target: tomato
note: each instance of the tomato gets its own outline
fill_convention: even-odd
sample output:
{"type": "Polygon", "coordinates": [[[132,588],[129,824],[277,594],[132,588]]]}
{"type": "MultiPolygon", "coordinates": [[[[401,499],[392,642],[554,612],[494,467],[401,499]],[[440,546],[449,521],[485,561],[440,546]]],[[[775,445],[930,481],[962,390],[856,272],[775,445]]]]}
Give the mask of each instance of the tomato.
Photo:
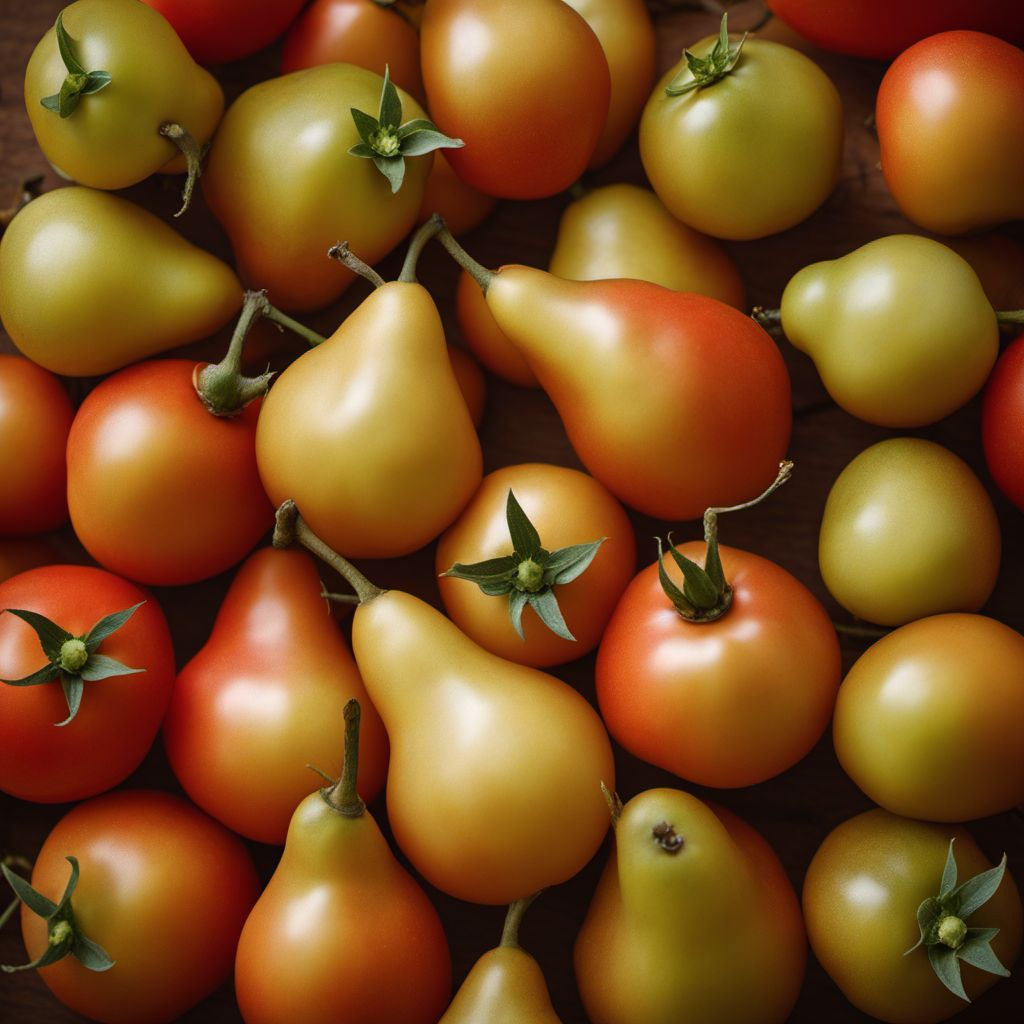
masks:
{"type": "MultiPolygon", "coordinates": [[[[53,828],[39,852],[32,874],[32,886],[53,901],[59,900],[69,876],[68,856],[77,857],[81,876],[71,898],[75,925],[115,961],[109,970],[94,973],[70,956],[41,970],[40,977],[55,996],[75,1012],[107,1024],[162,1024],[173,1020],[214,991],[229,976],[239,934],[258,893],[258,878],[245,848],[236,837],[180,799],[165,793],[127,789],[76,805],[53,828]]],[[[22,931],[29,958],[35,959],[47,946],[47,923],[23,906],[22,931]]]]}
{"type": "Polygon", "coordinates": [[[982,438],[987,465],[998,486],[1020,510],[1024,510],[1024,335],[1011,342],[1000,358],[985,389],[982,407],[982,438]]]}
{"type": "Polygon", "coordinates": [[[968,465],[942,446],[921,438],[892,438],[869,447],[846,466],[831,488],[824,509],[819,538],[819,565],[824,582],[837,601],[857,618],[885,625],[898,625],[933,614],[950,611],[979,611],[994,589],[1000,565],[1001,541],[998,519],[988,494],[968,465]]]}
{"type": "Polygon", "coordinates": [[[596,35],[580,15],[559,0],[490,0],[486,5],[470,0],[432,0],[426,7],[421,28],[421,64],[430,109],[441,130],[465,140],[466,146],[447,155],[454,169],[469,185],[491,196],[522,199],[553,195],[574,183],[591,160],[608,112],[610,81],[608,64],[596,35]]]}
{"type": "Polygon", "coordinates": [[[391,80],[422,103],[423,87],[419,64],[419,36],[414,26],[395,8],[381,5],[371,0],[314,0],[290,29],[284,43],[281,62],[281,74],[331,62],[354,64],[381,75],[388,66],[391,80]]]}
{"type": "Polygon", "coordinates": [[[894,813],[934,821],[962,821],[997,813],[1024,801],[1024,760],[1020,756],[1020,737],[1024,728],[1024,637],[1004,624],[984,616],[953,613],[928,617],[901,627],[875,643],[857,660],[840,687],[832,733],[837,755],[845,771],[872,800],[894,813]]]}
{"type": "Polygon", "coordinates": [[[303,5],[306,0],[263,0],[255,4],[248,0],[205,0],[200,4],[187,0],[142,0],[168,20],[194,59],[201,64],[220,64],[248,56],[267,46],[281,35],[303,5]]]}
{"type": "Polygon", "coordinates": [[[418,220],[423,223],[436,212],[443,217],[449,230],[457,236],[477,228],[493,211],[497,200],[474,189],[459,178],[443,154],[438,152],[426,181],[418,220]]]}
{"type": "Polygon", "coordinates": [[[89,394],[75,418],[68,441],[68,496],[72,524],[80,541],[97,561],[114,571],[150,585],[179,585],[210,577],[237,563],[272,525],[274,513],[259,481],[255,453],[255,433],[259,402],[251,403],[234,418],[216,417],[206,411],[192,386],[193,363],[187,360],[155,360],[131,366],[106,379],[89,394]]]}
{"type": "MultiPolygon", "coordinates": [[[[170,634],[164,615],[155,599],[131,583],[101,569],[56,564],[27,571],[0,583],[0,609],[21,609],[42,614],[75,637],[84,635],[102,618],[144,602],[123,626],[102,642],[95,653],[138,671],[85,681],[80,708],[71,721],[58,727],[69,715],[69,703],[58,680],[27,686],[0,685],[0,788],[18,798],[46,802],[75,800],[101,792],[121,782],[139,765],[155,737],[169,699],[175,670],[170,634]]],[[[0,680],[19,680],[42,668],[48,659],[33,628],[9,611],[0,615],[0,680]]]]}
{"type": "MultiPolygon", "coordinates": [[[[611,735],[633,755],[702,785],[729,787],[752,785],[784,771],[808,753],[823,733],[831,715],[841,671],[839,643],[825,610],[803,584],[776,564],[757,555],[723,546],[720,550],[726,580],[732,588],[731,606],[715,621],[687,621],[676,609],[660,583],[657,562],[637,574],[617,605],[601,641],[595,672],[598,703],[611,735]]],[[[703,566],[705,545],[695,542],[677,546],[685,556],[703,566]]]]}
{"type": "Polygon", "coordinates": [[[1018,129],[1024,115],[1024,52],[1005,41],[979,32],[953,31],[930,36],[906,50],[892,63],[880,85],[875,107],[882,170],[889,189],[906,218],[925,228],[943,234],[959,234],[1024,216],[1024,183],[1019,169],[1024,165],[1024,142],[1018,129]]]}
{"type": "MultiPolygon", "coordinates": [[[[961,884],[992,865],[963,826],[940,826],[904,819],[877,808],[843,822],[828,835],[810,862],[803,888],[803,906],[810,944],[817,959],[846,996],[860,1011],[893,1024],[931,1024],[949,1018],[967,1005],[939,982],[923,947],[909,951],[919,937],[918,909],[924,900],[938,895],[951,839],[961,884]]],[[[1022,917],[1019,893],[1012,877],[1006,873],[991,899],[965,922],[970,926],[999,928],[991,947],[1003,964],[1011,967],[1021,948],[1022,917]]],[[[964,988],[973,1001],[998,979],[961,962],[964,988]]],[[[983,1002],[973,1019],[986,1020],[983,1002]]]]}
{"type": "Polygon", "coordinates": [[[765,0],[773,13],[802,35],[824,49],[858,57],[892,59],[922,38],[952,29],[972,29],[990,33],[1015,42],[1024,42],[1024,8],[998,0],[929,0],[928,4],[915,0],[822,0],[765,0]]]}
{"type": "MultiPolygon", "coordinates": [[[[843,146],[843,107],[833,84],[815,63],[797,51],[780,44],[754,38],[745,41],[732,69],[695,90],[685,55],[658,81],[640,120],[640,151],[643,165],[654,191],[677,218],[701,232],[722,238],[753,239],[776,233],[802,222],[824,202],[838,180],[843,146]],[[677,96],[668,92],[677,86],[693,90],[677,96]]],[[[689,48],[698,57],[710,59],[715,48],[724,53],[721,40],[709,36],[689,48]]],[[[737,41],[730,42],[730,57],[737,52],[737,41]]]]}
{"type": "Polygon", "coordinates": [[[0,493],[0,536],[24,535],[45,532],[63,524],[67,518],[65,451],[73,411],[68,395],[59,379],[28,360],[0,353],[0,477],[4,481],[0,493]]]}
{"type": "Polygon", "coordinates": [[[489,596],[471,581],[442,575],[438,581],[441,597],[450,618],[472,639],[492,653],[520,663],[543,668],[581,657],[596,647],[609,616],[635,567],[635,544],[632,527],[622,507],[599,482],[577,470],[538,463],[507,466],[485,476],[473,498],[438,543],[434,565],[441,574],[457,562],[467,564],[508,555],[514,549],[506,520],[506,502],[510,488],[539,535],[542,546],[548,551],[606,538],[582,575],[552,589],[574,641],[562,638],[545,626],[531,608],[524,611],[522,625],[525,640],[516,633],[511,621],[507,596],[489,596]]]}

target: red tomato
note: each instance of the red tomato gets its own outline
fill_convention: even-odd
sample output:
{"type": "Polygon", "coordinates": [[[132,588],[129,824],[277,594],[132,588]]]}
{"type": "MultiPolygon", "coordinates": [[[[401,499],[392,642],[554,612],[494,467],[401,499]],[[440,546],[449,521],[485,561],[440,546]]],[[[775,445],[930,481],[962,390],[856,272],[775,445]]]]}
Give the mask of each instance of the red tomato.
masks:
{"type": "Polygon", "coordinates": [[[882,170],[889,189],[904,215],[920,226],[941,234],[959,234],[1024,216],[1024,137],[1019,128],[1024,119],[1024,52],[1003,40],[977,32],[951,31],[928,37],[902,53],[887,71],[877,93],[876,118],[882,170]]]}
{"type": "Polygon", "coordinates": [[[1008,346],[997,363],[984,392],[982,407],[982,439],[988,468],[999,487],[1019,509],[1024,510],[1024,334],[1008,346]]]}
{"type": "Polygon", "coordinates": [[[150,585],[174,585],[194,582],[216,574],[237,563],[272,525],[274,513],[257,476],[254,441],[259,402],[253,402],[233,418],[216,417],[206,411],[192,387],[193,362],[185,360],[154,360],[128,367],[105,380],[88,395],[74,420],[68,442],[68,498],[73,528],[88,552],[105,567],[150,585]]]}
{"type": "Polygon", "coordinates": [[[65,448],[73,414],[71,403],[59,378],[26,359],[15,355],[0,354],[0,480],[0,536],[40,533],[62,525],[67,519],[65,448]]]}
{"type": "Polygon", "coordinates": [[[432,116],[441,132],[463,139],[466,147],[445,154],[455,171],[474,188],[493,196],[523,199],[554,195],[576,181],[589,162],[604,125],[610,94],[609,66],[596,35],[578,13],[559,0],[433,0],[426,6],[421,29],[422,72],[432,116]]]}
{"type": "Polygon", "coordinates": [[[496,200],[467,185],[455,172],[441,150],[435,153],[434,162],[426,181],[418,221],[422,223],[438,212],[444,219],[449,231],[458,236],[476,228],[488,217],[495,208],[496,200]]]}
{"type": "MultiPolygon", "coordinates": [[[[627,588],[604,633],[596,665],[596,692],[602,715],[613,737],[634,755],[696,783],[722,787],[746,786],[762,781],[790,767],[810,751],[829,723],[841,672],[839,642],[826,612],[810,592],[788,572],[762,557],[724,546],[719,548],[726,579],[733,588],[732,607],[712,622],[690,622],[681,617],[660,585],[657,562],[641,572],[627,588]]],[[[705,544],[694,542],[677,546],[684,555],[703,566],[705,544]]]]}
{"type": "MultiPolygon", "coordinates": [[[[69,878],[68,855],[78,858],[80,879],[71,899],[75,924],[114,960],[114,966],[102,973],[87,970],[71,956],[43,969],[39,976],[58,999],[79,1014],[110,1024],[162,1024],[173,1020],[214,991],[229,976],[241,928],[259,892],[256,871],[242,843],[228,831],[180,799],[165,793],[126,789],[75,806],[50,832],[36,859],[31,882],[41,894],[58,902],[69,878]]],[[[47,923],[23,906],[21,920],[28,957],[34,959],[47,947],[47,923]]]]}
{"type": "MultiPolygon", "coordinates": [[[[159,604],[138,587],[110,573],[92,567],[59,565],[28,570],[0,584],[0,609],[22,609],[41,613],[74,636],[81,636],[105,616],[145,601],[125,624],[101,643],[96,652],[143,672],[85,682],[81,706],[71,723],[58,727],[68,716],[68,706],[59,680],[22,688],[0,684],[0,788],[22,799],[46,802],[75,800],[104,791],[126,778],[141,762],[156,735],[170,695],[175,669],[169,629],[159,604]]],[[[0,614],[0,679],[18,680],[43,667],[48,660],[32,627],[12,614],[0,614]]]]}
{"type": "Polygon", "coordinates": [[[194,59],[201,64],[220,64],[248,56],[267,46],[281,35],[303,5],[306,0],[260,0],[259,4],[246,0],[149,0],[143,0],[152,8],[160,12],[171,24],[194,59]]]}

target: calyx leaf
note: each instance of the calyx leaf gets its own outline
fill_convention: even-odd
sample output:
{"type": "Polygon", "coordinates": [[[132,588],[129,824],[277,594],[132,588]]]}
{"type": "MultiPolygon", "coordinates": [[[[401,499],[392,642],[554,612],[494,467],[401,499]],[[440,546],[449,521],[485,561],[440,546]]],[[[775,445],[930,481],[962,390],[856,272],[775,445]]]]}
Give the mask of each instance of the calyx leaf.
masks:
{"type": "Polygon", "coordinates": [[[7,865],[0,863],[0,869],[17,896],[32,912],[46,921],[49,939],[47,947],[37,959],[24,965],[0,965],[0,971],[10,973],[42,967],[56,962],[69,955],[74,956],[87,969],[97,972],[105,971],[114,966],[114,962],[100,945],[85,935],[75,921],[72,906],[72,897],[79,880],[79,864],[75,856],[66,856],[71,868],[69,880],[59,903],[54,903],[34,889],[29,882],[9,869],[7,865]]]}
{"type": "Polygon", "coordinates": [[[429,119],[417,118],[402,124],[402,104],[396,88],[390,79],[388,66],[386,66],[378,114],[376,118],[356,108],[351,108],[351,114],[361,141],[348,149],[349,155],[371,159],[379,171],[388,179],[393,194],[398,192],[404,180],[405,158],[419,156],[444,148],[461,148],[464,144],[462,140],[445,136],[429,119]]]}
{"type": "Polygon", "coordinates": [[[85,682],[144,672],[144,669],[132,668],[111,657],[96,653],[102,642],[122,627],[144,602],[140,602],[130,607],[103,617],[84,634],[76,637],[39,613],[22,609],[0,609],[23,620],[35,631],[48,664],[20,679],[12,680],[0,678],[0,683],[21,687],[40,685],[60,680],[68,708],[68,718],[56,724],[61,727],[69,724],[77,715],[83,695],[85,682]]]}
{"type": "Polygon", "coordinates": [[[514,628],[521,639],[525,639],[521,620],[523,611],[528,604],[548,629],[567,640],[575,640],[564,620],[553,588],[573,581],[589,567],[606,537],[592,542],[573,545],[551,552],[542,547],[540,536],[510,488],[506,503],[506,520],[513,549],[511,554],[470,564],[456,563],[440,575],[473,581],[488,596],[508,596],[509,615],[514,628]]]}
{"type": "Polygon", "coordinates": [[[742,48],[747,38],[747,32],[734,47],[730,43],[727,22],[728,15],[724,12],[720,25],[719,37],[709,55],[703,59],[688,49],[684,50],[687,68],[674,77],[664,90],[668,96],[677,96],[712,85],[726,76],[734,69],[739,59],[742,48]]]}
{"type": "Polygon", "coordinates": [[[59,117],[63,119],[69,117],[76,109],[83,95],[90,95],[98,92],[110,84],[112,77],[108,71],[86,71],[74,52],[73,43],[63,24],[63,10],[56,17],[55,32],[58,49],[68,73],[58,93],[40,99],[42,107],[58,113],[59,117]]]}
{"type": "Polygon", "coordinates": [[[1006,866],[1006,854],[997,866],[980,873],[957,887],[957,867],[951,838],[940,883],[939,895],[922,901],[916,914],[921,937],[904,955],[908,955],[923,945],[927,951],[929,961],[938,979],[954,994],[970,1003],[962,982],[960,962],[964,961],[978,969],[1007,978],[1010,973],[999,960],[989,944],[999,932],[998,928],[967,927],[966,918],[979,909],[994,895],[1002,881],[1006,866]]]}

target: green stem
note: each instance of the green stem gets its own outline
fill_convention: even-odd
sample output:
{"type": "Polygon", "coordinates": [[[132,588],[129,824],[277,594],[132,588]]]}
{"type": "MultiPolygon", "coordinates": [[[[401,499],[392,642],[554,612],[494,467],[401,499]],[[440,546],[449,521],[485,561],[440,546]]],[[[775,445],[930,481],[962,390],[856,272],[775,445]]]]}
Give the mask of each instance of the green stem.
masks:
{"type": "Polygon", "coordinates": [[[187,165],[187,175],[182,194],[182,207],[173,215],[177,218],[184,214],[190,204],[195,184],[201,173],[201,165],[204,149],[184,127],[174,122],[163,122],[158,129],[158,133],[171,141],[184,155],[187,165]]]}
{"type": "Polygon", "coordinates": [[[356,787],[358,771],[359,741],[361,710],[358,700],[353,698],[347,702],[344,709],[345,731],[345,747],[342,771],[340,778],[324,795],[327,802],[334,810],[347,817],[360,817],[365,811],[365,803],[359,795],[356,787]]]}
{"type": "Polygon", "coordinates": [[[866,626],[851,624],[838,623],[833,621],[833,625],[837,633],[853,637],[860,638],[879,639],[889,634],[893,630],[880,627],[866,626]]]}
{"type": "Polygon", "coordinates": [[[382,287],[386,283],[381,275],[357,256],[349,249],[347,241],[341,241],[329,249],[328,256],[342,263],[346,268],[367,280],[376,288],[382,287]]]}
{"type": "Polygon", "coordinates": [[[374,585],[346,559],[325,544],[308,526],[299,513],[294,501],[288,499],[277,509],[273,543],[273,547],[286,548],[297,542],[333,568],[352,586],[358,598],[359,604],[364,604],[386,592],[374,585]]]}
{"type": "Polygon", "coordinates": [[[441,227],[436,236],[438,240],[457,263],[473,277],[485,295],[496,275],[471,257],[456,240],[441,220],[441,227]]]}
{"type": "Polygon", "coordinates": [[[763,328],[769,331],[773,329],[780,329],[782,325],[781,320],[781,309],[766,309],[760,306],[755,306],[751,312],[751,318],[763,328]]]}
{"type": "Polygon", "coordinates": [[[279,310],[267,301],[262,310],[262,316],[281,327],[289,330],[302,338],[312,347],[322,344],[326,340],[325,336],[300,323],[279,310]]]}
{"type": "Polygon", "coordinates": [[[1024,324],[1024,310],[1015,310],[1013,311],[997,311],[996,314],[998,324],[1013,325],[1017,325],[1024,324]]]}
{"type": "Polygon", "coordinates": [[[705,510],[703,518],[704,534],[705,542],[710,546],[714,544],[717,548],[718,536],[718,527],[717,520],[719,515],[726,513],[744,510],[757,505],[766,499],[790,479],[795,464],[790,460],[783,460],[779,465],[779,469],[776,477],[766,490],[753,499],[743,503],[727,507],[712,507],[705,510]]]}
{"type": "Polygon", "coordinates": [[[21,903],[20,898],[16,897],[0,915],[0,929],[2,929],[10,919],[21,903]]]}
{"type": "Polygon", "coordinates": [[[326,600],[334,603],[345,604],[353,604],[357,605],[361,602],[355,594],[345,594],[330,592],[325,589],[321,591],[321,597],[326,600]]]}
{"type": "Polygon", "coordinates": [[[428,241],[435,237],[445,226],[444,220],[438,213],[434,213],[417,231],[412,237],[398,280],[403,283],[416,283],[416,267],[422,250],[428,241]]]}
{"type": "Polygon", "coordinates": [[[511,903],[508,908],[499,945],[501,947],[521,948],[518,937],[520,925],[525,912],[540,893],[538,892],[529,896],[518,899],[511,903]]]}

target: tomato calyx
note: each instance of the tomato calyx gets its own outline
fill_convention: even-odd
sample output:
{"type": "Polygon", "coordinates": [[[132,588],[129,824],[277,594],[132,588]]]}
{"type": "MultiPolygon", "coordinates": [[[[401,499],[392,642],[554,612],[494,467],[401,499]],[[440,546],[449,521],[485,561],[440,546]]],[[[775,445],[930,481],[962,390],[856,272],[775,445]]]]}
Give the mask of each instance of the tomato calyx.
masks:
{"type": "Polygon", "coordinates": [[[389,68],[386,64],[378,114],[376,118],[356,108],[349,108],[361,141],[348,150],[349,155],[370,159],[390,184],[392,194],[399,192],[404,180],[405,158],[424,155],[439,149],[463,147],[465,143],[461,139],[451,138],[439,131],[431,120],[419,117],[402,124],[402,104],[396,88],[390,80],[389,68]]]}
{"type": "Polygon", "coordinates": [[[519,637],[525,639],[521,621],[524,608],[529,605],[548,629],[564,639],[575,641],[564,620],[553,588],[578,578],[591,564],[605,538],[569,546],[550,552],[543,548],[537,531],[510,489],[506,504],[506,519],[513,548],[512,554],[470,564],[456,563],[440,575],[474,582],[488,596],[507,596],[510,619],[519,637]]]}
{"type": "Polygon", "coordinates": [[[732,589],[725,578],[719,551],[717,518],[722,513],[738,511],[755,506],[771,495],[791,477],[793,462],[785,459],[779,466],[778,474],[770,486],[753,500],[733,506],[708,508],[703,515],[704,537],[707,548],[704,567],[683,555],[672,545],[671,532],[668,536],[669,552],[684,578],[683,588],[679,588],[669,576],[665,568],[662,541],[657,537],[659,581],[663,590],[681,617],[691,622],[704,623],[716,620],[729,610],[732,600],[732,589]]]}
{"type": "Polygon", "coordinates": [[[325,787],[320,790],[321,796],[332,809],[345,817],[354,818],[361,817],[365,811],[365,803],[359,795],[356,788],[358,769],[361,708],[358,699],[352,698],[347,701],[343,712],[345,724],[345,743],[342,770],[339,779],[330,787],[325,787]]]}
{"type": "Polygon", "coordinates": [[[998,928],[969,927],[965,919],[982,907],[996,892],[1002,881],[1007,861],[1005,853],[1000,863],[957,886],[957,867],[951,838],[937,897],[929,897],[920,904],[916,915],[921,937],[904,955],[908,955],[923,945],[935,974],[944,986],[961,999],[970,1002],[962,983],[960,961],[965,962],[981,970],[1003,977],[1010,975],[991,948],[991,941],[999,932],[998,928]]]}
{"type": "Polygon", "coordinates": [[[102,947],[86,935],[75,921],[71,900],[79,878],[79,862],[74,856],[66,856],[71,868],[71,875],[59,903],[55,903],[35,890],[30,883],[9,869],[6,863],[0,864],[0,869],[17,896],[29,909],[48,923],[48,945],[36,960],[23,965],[0,965],[0,971],[11,973],[47,966],[71,955],[90,971],[103,972],[114,966],[114,962],[102,947]]]}
{"type": "Polygon", "coordinates": [[[58,49],[68,73],[57,94],[44,97],[39,101],[43,107],[58,114],[61,120],[71,116],[77,108],[82,96],[95,94],[110,84],[112,77],[108,71],[86,71],[74,52],[73,41],[63,25],[63,10],[56,17],[55,32],[58,49]]]}
{"type": "Polygon", "coordinates": [[[734,47],[730,42],[727,23],[728,14],[724,12],[720,25],[719,37],[707,58],[700,58],[688,49],[683,50],[688,67],[674,77],[664,90],[668,96],[678,96],[712,85],[732,72],[738,61],[748,34],[744,33],[739,42],[734,47]]]}
{"type": "Polygon", "coordinates": [[[82,699],[85,683],[113,677],[144,672],[146,669],[130,668],[113,658],[97,653],[100,644],[123,626],[144,602],[140,602],[130,607],[103,617],[84,634],[76,637],[37,612],[11,608],[3,609],[27,623],[35,632],[45,655],[49,659],[46,665],[25,677],[16,680],[0,679],[0,683],[21,687],[34,686],[60,680],[68,706],[68,717],[63,721],[55,724],[59,727],[68,725],[77,715],[82,699]]]}

